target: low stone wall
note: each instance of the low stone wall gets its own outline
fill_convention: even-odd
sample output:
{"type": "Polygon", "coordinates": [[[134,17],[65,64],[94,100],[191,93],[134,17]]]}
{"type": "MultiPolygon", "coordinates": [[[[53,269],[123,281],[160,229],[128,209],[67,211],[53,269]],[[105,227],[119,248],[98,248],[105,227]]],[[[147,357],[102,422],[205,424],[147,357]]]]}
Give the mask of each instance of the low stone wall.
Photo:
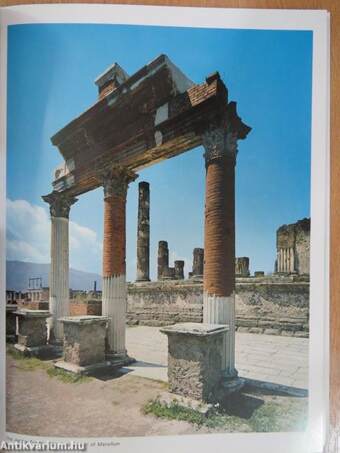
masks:
{"type": "MultiPolygon", "coordinates": [[[[275,335],[290,335],[307,337],[309,330],[309,281],[297,281],[293,278],[278,278],[272,277],[252,278],[237,278],[236,289],[236,326],[239,331],[254,333],[263,333],[275,335]]],[[[202,282],[198,281],[185,280],[183,281],[173,281],[130,283],[128,289],[127,319],[129,324],[137,325],[162,326],[179,322],[203,322],[203,287],[202,282]]]]}
{"type": "Polygon", "coordinates": [[[181,281],[164,281],[136,283],[128,284],[127,319],[129,324],[133,324],[153,326],[162,326],[179,322],[202,322],[203,314],[203,307],[202,284],[183,280],[181,281]]]}

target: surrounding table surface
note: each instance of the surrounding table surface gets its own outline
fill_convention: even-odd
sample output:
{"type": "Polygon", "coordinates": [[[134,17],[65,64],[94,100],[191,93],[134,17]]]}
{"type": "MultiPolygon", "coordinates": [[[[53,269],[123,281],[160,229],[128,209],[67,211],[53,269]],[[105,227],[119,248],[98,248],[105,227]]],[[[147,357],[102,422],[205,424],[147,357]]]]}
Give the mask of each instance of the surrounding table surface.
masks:
{"type": "MultiPolygon", "coordinates": [[[[0,6],[11,6],[19,4],[58,3],[88,3],[155,5],[181,6],[251,8],[324,9],[330,11],[331,15],[331,232],[331,239],[330,248],[331,252],[330,263],[330,299],[331,327],[330,331],[331,361],[330,384],[330,411],[331,429],[333,433],[340,430],[340,362],[337,357],[340,353],[340,223],[340,155],[339,151],[340,143],[340,0],[167,0],[140,0],[130,1],[122,0],[100,1],[86,0],[82,2],[41,0],[24,0],[20,1],[10,0],[0,0],[0,6]]],[[[336,446],[328,453],[335,453],[336,446]]]]}

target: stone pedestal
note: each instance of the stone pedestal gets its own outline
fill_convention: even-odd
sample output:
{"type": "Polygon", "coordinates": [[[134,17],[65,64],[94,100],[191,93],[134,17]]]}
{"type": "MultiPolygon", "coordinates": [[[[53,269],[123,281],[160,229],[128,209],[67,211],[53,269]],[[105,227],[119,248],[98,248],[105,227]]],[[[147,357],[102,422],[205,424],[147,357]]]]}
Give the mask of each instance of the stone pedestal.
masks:
{"type": "Polygon", "coordinates": [[[27,354],[38,355],[45,350],[49,348],[47,344],[47,319],[52,315],[46,310],[19,310],[14,313],[18,319],[18,339],[15,348],[22,352],[27,354]]]}
{"type": "Polygon", "coordinates": [[[64,336],[63,355],[63,361],[56,362],[55,366],[74,373],[87,373],[94,370],[108,366],[109,364],[105,359],[105,354],[106,332],[109,318],[98,316],[76,316],[74,317],[66,317],[59,320],[63,325],[64,336]]]}
{"type": "Polygon", "coordinates": [[[17,306],[15,305],[7,304],[6,307],[6,341],[14,342],[14,341],[16,337],[16,316],[15,312],[17,311],[17,306]]]}
{"type": "Polygon", "coordinates": [[[168,336],[168,372],[169,388],[171,392],[187,397],[205,401],[216,401],[219,397],[220,392],[223,385],[223,364],[225,361],[225,345],[228,326],[212,324],[181,323],[163,328],[160,331],[168,336]]]}

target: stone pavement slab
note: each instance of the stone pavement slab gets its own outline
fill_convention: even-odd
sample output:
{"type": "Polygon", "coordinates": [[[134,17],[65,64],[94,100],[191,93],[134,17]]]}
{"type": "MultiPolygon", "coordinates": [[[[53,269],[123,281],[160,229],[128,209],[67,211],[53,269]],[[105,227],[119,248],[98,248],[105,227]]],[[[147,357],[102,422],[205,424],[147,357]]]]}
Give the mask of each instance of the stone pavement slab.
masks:
{"type": "MultiPolygon", "coordinates": [[[[243,333],[236,332],[236,364],[240,377],[257,380],[303,389],[308,389],[308,338],[302,338],[243,333]]],[[[137,326],[127,328],[127,349],[130,356],[135,358],[137,362],[124,369],[138,376],[167,382],[167,336],[160,333],[160,327],[137,326]]]]}

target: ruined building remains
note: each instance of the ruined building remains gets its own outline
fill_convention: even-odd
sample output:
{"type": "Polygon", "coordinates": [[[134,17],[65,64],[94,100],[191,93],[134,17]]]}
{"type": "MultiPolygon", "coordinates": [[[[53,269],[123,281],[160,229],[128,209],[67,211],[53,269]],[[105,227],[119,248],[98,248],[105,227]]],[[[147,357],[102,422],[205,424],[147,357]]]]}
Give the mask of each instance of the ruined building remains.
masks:
{"type": "MultiPolygon", "coordinates": [[[[202,145],[204,149],[205,181],[205,203],[203,297],[203,323],[228,325],[222,367],[225,377],[232,378],[238,376],[235,367],[235,172],[238,141],[246,138],[251,129],[238,116],[235,102],[228,99],[228,91],[218,72],[211,74],[201,84],[195,84],[163,54],[130,76],[116,63],[97,78],[98,101],[63,127],[51,139],[63,158],[63,163],[56,169],[51,191],[42,198],[50,205],[51,225],[51,264],[49,306],[51,313],[51,331],[53,342],[62,342],[64,318],[70,315],[69,297],[69,214],[72,206],[82,194],[102,186],[104,211],[102,314],[109,319],[107,339],[107,359],[121,363],[129,361],[125,345],[125,331],[127,296],[126,285],[126,204],[128,188],[138,177],[138,172],[151,165],[176,156],[202,145]]],[[[140,185],[140,199],[138,241],[138,280],[148,280],[148,274],[148,186],[140,185]]],[[[163,242],[160,246],[158,258],[158,277],[169,278],[182,275],[183,263],[175,263],[175,268],[169,268],[167,243],[163,242]]]]}
{"type": "Polygon", "coordinates": [[[249,265],[249,257],[236,257],[235,262],[235,271],[236,277],[248,277],[250,276],[249,265]]]}
{"type": "Polygon", "coordinates": [[[310,273],[309,267],[310,263],[310,218],[305,218],[293,224],[283,225],[277,230],[277,259],[275,265],[275,272],[285,274],[296,273],[301,275],[310,273]]]}

